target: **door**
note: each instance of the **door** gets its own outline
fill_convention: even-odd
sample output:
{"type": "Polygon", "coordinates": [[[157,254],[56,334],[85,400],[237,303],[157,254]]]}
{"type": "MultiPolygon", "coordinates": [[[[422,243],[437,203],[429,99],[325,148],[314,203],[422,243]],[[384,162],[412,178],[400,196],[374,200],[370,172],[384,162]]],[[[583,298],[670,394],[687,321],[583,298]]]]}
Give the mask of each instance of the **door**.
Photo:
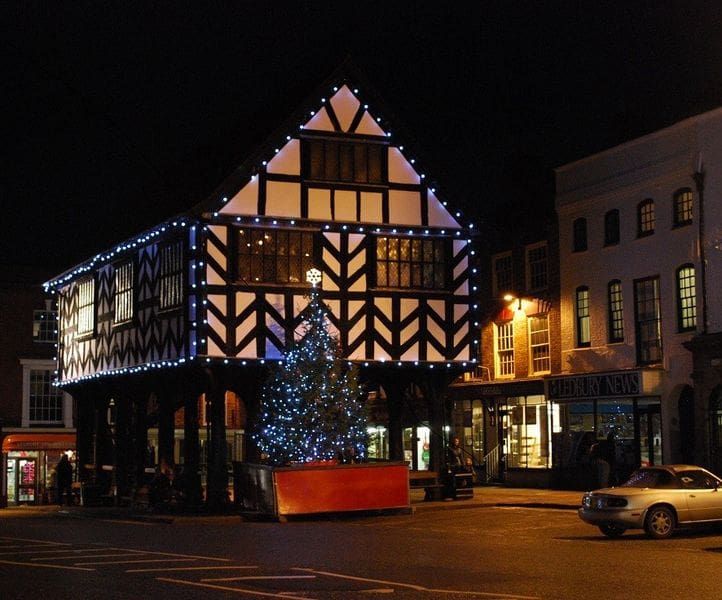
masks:
{"type": "Polygon", "coordinates": [[[639,440],[640,465],[645,466],[662,464],[661,425],[661,417],[660,406],[657,404],[638,407],[637,416],[639,440]]]}
{"type": "Polygon", "coordinates": [[[36,500],[37,474],[37,463],[36,459],[21,458],[17,460],[18,469],[17,502],[23,502],[34,503],[36,500]]]}

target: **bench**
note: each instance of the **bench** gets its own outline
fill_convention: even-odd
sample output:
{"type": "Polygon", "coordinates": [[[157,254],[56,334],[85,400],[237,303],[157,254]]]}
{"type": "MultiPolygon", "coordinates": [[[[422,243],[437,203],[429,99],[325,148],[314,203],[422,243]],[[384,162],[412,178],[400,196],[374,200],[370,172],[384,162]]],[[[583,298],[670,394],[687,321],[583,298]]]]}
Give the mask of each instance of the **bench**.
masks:
{"type": "Polygon", "coordinates": [[[440,482],[439,475],[436,471],[409,471],[409,485],[410,489],[424,489],[425,493],[424,500],[427,501],[444,499],[444,484],[440,482]]]}

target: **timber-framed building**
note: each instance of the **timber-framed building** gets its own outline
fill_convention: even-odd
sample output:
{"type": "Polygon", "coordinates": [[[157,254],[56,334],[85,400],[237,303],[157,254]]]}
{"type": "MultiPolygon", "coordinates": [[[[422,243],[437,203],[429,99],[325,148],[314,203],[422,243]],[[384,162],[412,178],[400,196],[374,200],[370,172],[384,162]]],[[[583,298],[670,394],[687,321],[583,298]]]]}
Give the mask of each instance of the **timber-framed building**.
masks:
{"type": "Polygon", "coordinates": [[[229,175],[212,195],[192,208],[78,265],[47,282],[47,288],[57,294],[59,309],[58,382],[77,402],[78,459],[83,479],[95,483],[117,498],[131,495],[145,474],[158,466],[181,466],[189,497],[198,501],[203,482],[209,504],[221,503],[227,498],[229,461],[257,459],[250,434],[268,362],[280,359],[299,326],[299,314],[307,302],[306,272],[313,267],[322,272],[321,295],[332,311],[331,317],[346,358],[359,366],[371,404],[370,453],[373,459],[409,460],[413,468],[440,468],[450,410],[444,396],[447,383],[477,362],[478,338],[472,306],[473,225],[462,223],[462,215],[450,211],[397,135],[383,103],[348,62],[343,64],[323,85],[258,151],[229,175]]]}

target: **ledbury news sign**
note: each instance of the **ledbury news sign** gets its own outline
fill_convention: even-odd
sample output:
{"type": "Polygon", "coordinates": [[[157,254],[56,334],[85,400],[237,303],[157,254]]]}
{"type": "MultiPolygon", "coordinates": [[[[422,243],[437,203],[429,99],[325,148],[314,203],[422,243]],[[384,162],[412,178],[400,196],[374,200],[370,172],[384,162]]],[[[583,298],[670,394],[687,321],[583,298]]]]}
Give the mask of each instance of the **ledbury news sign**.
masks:
{"type": "Polygon", "coordinates": [[[642,395],[642,380],[640,371],[624,371],[620,372],[600,373],[583,375],[552,377],[546,380],[547,386],[547,399],[561,401],[577,399],[611,398],[637,396],[642,395]]]}

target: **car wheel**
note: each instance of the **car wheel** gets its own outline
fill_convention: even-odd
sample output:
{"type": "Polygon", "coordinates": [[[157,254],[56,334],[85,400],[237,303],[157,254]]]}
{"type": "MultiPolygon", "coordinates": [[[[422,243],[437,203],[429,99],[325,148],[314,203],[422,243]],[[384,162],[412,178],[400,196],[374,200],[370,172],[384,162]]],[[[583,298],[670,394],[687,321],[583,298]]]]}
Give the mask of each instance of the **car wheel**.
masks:
{"type": "Polygon", "coordinates": [[[654,506],[648,510],[645,520],[645,530],[648,536],[657,539],[662,539],[670,537],[675,527],[675,517],[674,513],[669,507],[663,506],[654,506]]]}
{"type": "Polygon", "coordinates": [[[607,524],[599,525],[599,531],[606,536],[612,538],[616,538],[621,536],[625,533],[626,529],[618,525],[609,523],[607,524]]]}

